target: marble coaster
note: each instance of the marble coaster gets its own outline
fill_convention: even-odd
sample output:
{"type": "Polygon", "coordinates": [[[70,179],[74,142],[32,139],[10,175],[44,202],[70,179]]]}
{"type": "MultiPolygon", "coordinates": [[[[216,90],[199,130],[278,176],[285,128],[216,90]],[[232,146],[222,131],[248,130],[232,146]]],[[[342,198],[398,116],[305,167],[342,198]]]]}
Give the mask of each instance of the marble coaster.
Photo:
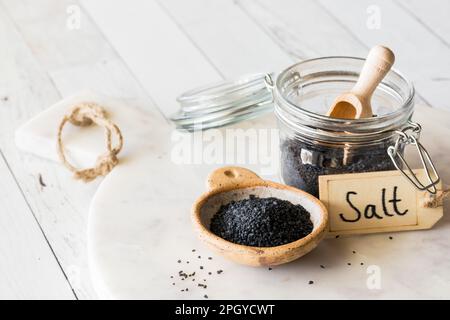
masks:
{"type": "MultiPolygon", "coordinates": [[[[193,202],[205,189],[205,179],[211,168],[205,165],[175,164],[171,158],[171,127],[147,113],[113,100],[88,93],[65,99],[18,129],[16,136],[17,145],[24,150],[52,160],[57,160],[55,143],[57,125],[67,108],[74,103],[88,99],[107,105],[113,119],[123,131],[125,144],[120,164],[102,181],[91,203],[88,224],[88,254],[93,283],[101,298],[142,299],[322,299],[407,298],[450,298],[450,260],[447,255],[450,238],[450,224],[446,215],[432,230],[397,233],[391,240],[391,233],[325,240],[312,252],[292,263],[272,268],[255,268],[237,265],[211,253],[197,240],[190,223],[190,209],[193,202]],[[380,277],[380,286],[371,286],[373,277],[380,277]],[[185,278],[182,274],[193,275],[185,278]]],[[[445,182],[450,178],[450,172],[447,165],[450,149],[448,142],[442,138],[450,135],[449,114],[424,107],[417,107],[416,118],[424,127],[423,140],[438,167],[445,182]]],[[[64,136],[69,153],[82,165],[91,165],[100,150],[104,149],[101,128],[88,129],[68,128],[64,136]]],[[[254,125],[259,119],[252,123],[241,123],[241,127],[254,125]]]]}

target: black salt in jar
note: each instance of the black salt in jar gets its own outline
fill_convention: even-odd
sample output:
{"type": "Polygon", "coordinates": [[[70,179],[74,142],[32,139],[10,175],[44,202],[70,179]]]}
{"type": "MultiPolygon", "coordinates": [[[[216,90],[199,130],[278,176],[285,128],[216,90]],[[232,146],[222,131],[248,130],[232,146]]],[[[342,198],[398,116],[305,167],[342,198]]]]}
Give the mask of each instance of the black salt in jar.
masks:
{"type": "MultiPolygon", "coordinates": [[[[414,88],[397,70],[391,70],[376,90],[371,101],[375,117],[353,120],[330,118],[325,115],[328,109],[339,94],[350,90],[357,80],[365,59],[346,57],[329,57],[304,61],[288,68],[279,75],[272,89],[275,105],[275,112],[280,130],[281,177],[284,183],[304,190],[317,197],[319,193],[318,179],[320,175],[394,170],[395,168],[387,152],[387,148],[395,143],[398,136],[396,132],[406,126],[412,115],[414,106],[414,88]]],[[[398,153],[403,154],[402,146],[398,153]]]]}

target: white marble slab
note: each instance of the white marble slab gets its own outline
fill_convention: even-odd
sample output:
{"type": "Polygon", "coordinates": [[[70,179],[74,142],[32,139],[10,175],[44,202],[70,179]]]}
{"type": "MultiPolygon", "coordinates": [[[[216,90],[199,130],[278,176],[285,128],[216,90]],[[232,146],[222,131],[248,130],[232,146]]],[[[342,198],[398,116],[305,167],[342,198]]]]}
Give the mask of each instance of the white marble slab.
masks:
{"type": "MultiPolygon", "coordinates": [[[[293,263],[273,268],[254,268],[236,265],[208,252],[195,237],[190,224],[189,213],[192,203],[204,190],[204,180],[210,167],[199,165],[175,165],[170,158],[170,128],[156,121],[142,112],[102,97],[89,96],[108,104],[108,109],[125,134],[125,147],[120,164],[103,180],[91,203],[88,230],[89,263],[95,287],[101,298],[143,299],[147,298],[170,299],[188,299],[203,298],[206,293],[210,299],[249,299],[376,298],[450,298],[450,259],[448,252],[450,222],[447,208],[446,216],[432,230],[391,234],[382,234],[324,240],[317,249],[293,263]],[[376,266],[381,273],[381,289],[368,289],[368,266],[376,266]],[[178,276],[180,269],[189,274],[195,272],[195,276],[182,281],[178,276]],[[207,290],[197,286],[198,282],[207,284],[207,290]]],[[[447,166],[450,147],[445,138],[450,135],[449,114],[418,106],[415,118],[424,126],[423,140],[436,162],[445,181],[450,181],[450,172],[447,166]]],[[[18,131],[17,140],[25,150],[50,158],[55,139],[47,125],[56,121],[70,103],[87,97],[83,96],[60,103],[41,115],[18,131]],[[27,143],[26,139],[40,139],[39,149],[34,143],[27,143]],[[46,147],[49,153],[41,154],[42,147],[46,147]]],[[[67,137],[77,158],[93,157],[97,147],[103,146],[101,138],[92,142],[85,132],[71,132],[67,137]]],[[[244,128],[254,124],[266,127],[274,126],[273,118],[237,125],[244,128]]]]}

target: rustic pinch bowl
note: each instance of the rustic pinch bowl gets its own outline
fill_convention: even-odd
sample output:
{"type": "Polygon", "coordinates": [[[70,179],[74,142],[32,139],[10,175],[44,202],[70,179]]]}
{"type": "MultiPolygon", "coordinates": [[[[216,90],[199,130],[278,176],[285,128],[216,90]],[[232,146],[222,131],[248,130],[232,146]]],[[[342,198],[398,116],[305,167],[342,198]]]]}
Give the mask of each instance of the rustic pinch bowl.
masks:
{"type": "Polygon", "coordinates": [[[314,249],[325,236],[328,222],[328,213],[324,205],[315,197],[301,190],[281,184],[264,180],[250,170],[239,167],[226,167],[215,170],[207,179],[208,191],[193,204],[191,217],[194,228],[201,240],[212,250],[228,259],[240,264],[252,266],[272,266],[287,263],[299,258],[314,249]],[[251,194],[262,198],[273,197],[289,201],[294,204],[300,204],[310,212],[313,225],[313,231],[305,237],[290,243],[273,247],[256,247],[236,244],[226,240],[212,233],[209,229],[211,219],[221,206],[230,202],[248,198],[251,194]]]}

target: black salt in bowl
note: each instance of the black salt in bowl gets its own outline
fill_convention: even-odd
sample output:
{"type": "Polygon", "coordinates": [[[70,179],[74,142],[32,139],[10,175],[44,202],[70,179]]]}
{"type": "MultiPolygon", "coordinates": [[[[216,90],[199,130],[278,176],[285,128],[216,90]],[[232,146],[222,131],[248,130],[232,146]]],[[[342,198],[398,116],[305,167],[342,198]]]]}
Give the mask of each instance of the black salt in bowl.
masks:
{"type": "Polygon", "coordinates": [[[265,198],[260,198],[254,195],[250,195],[248,199],[233,201],[220,207],[219,211],[211,218],[210,230],[219,237],[234,243],[250,246],[261,247],[273,247],[293,242],[306,236],[313,231],[313,224],[310,218],[310,214],[301,204],[295,205],[288,201],[279,199],[273,197],[265,198]]]}
{"type": "MultiPolygon", "coordinates": [[[[215,177],[226,174],[225,172],[233,171],[232,178],[210,185],[210,190],[197,200],[192,209],[192,219],[193,225],[199,237],[208,247],[226,258],[238,263],[253,266],[269,266],[283,264],[294,260],[306,254],[315,248],[325,235],[328,222],[328,214],[326,208],[318,199],[303,191],[292,187],[261,179],[255,174],[249,170],[237,167],[228,167],[214,171],[211,176],[215,177]],[[241,242],[255,245],[238,244],[235,238],[224,235],[219,236],[212,231],[221,232],[214,228],[214,217],[219,211],[232,203],[248,200],[251,196],[255,196],[269,202],[278,201],[287,201],[294,206],[299,205],[309,214],[309,220],[312,224],[312,230],[304,229],[307,222],[306,215],[302,215],[306,223],[298,234],[294,235],[289,232],[290,239],[285,234],[281,238],[276,234],[263,240],[259,243],[255,242],[247,242],[248,238],[241,242]]],[[[282,224],[288,221],[299,223],[299,221],[294,219],[278,221],[282,224]]],[[[279,231],[283,226],[273,227],[274,223],[269,223],[273,229],[279,231]]],[[[232,219],[237,224],[242,223],[237,219],[232,219]]],[[[246,232],[247,230],[241,228],[241,232],[246,232]]],[[[266,228],[268,224],[262,223],[266,228]]],[[[244,219],[249,217],[240,217],[244,219]]]]}

